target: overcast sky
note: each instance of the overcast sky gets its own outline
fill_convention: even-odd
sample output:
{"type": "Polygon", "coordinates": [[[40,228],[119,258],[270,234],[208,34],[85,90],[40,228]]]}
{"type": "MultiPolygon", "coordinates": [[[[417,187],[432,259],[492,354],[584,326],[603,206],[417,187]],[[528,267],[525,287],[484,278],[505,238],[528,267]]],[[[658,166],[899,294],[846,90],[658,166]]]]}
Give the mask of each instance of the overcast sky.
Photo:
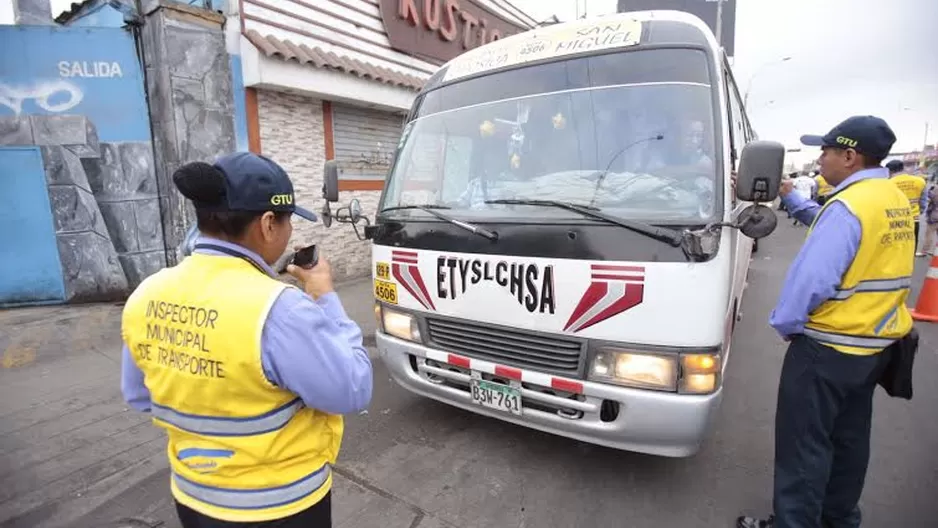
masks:
{"type": "MultiPolygon", "coordinates": [[[[853,114],[874,114],[885,118],[897,133],[896,151],[918,149],[923,145],[926,121],[930,123],[929,144],[938,143],[938,41],[935,36],[938,25],[938,0],[737,0],[735,75],[743,91],[752,80],[749,104],[750,118],[762,138],[779,140],[790,147],[797,147],[800,135],[806,133],[824,133],[841,120],[853,114]],[[786,62],[779,62],[786,55],[792,58],[786,62]]],[[[584,11],[590,16],[615,13],[617,0],[509,0],[537,20],[544,20],[555,14],[562,20],[571,20],[584,11]]],[[[10,0],[0,0],[0,23],[12,15],[10,0]]],[[[72,0],[51,0],[56,13],[68,7],[72,0]]],[[[796,161],[816,155],[816,150],[806,150],[796,161]]]]}
{"type": "MultiPolygon", "coordinates": [[[[924,141],[925,123],[930,121],[929,144],[938,142],[938,1],[933,0],[737,0],[735,76],[742,92],[752,79],[749,107],[750,117],[761,138],[778,140],[791,147],[800,147],[798,139],[803,133],[824,133],[842,119],[855,114],[875,114],[887,120],[898,135],[895,151],[920,149],[924,141]]],[[[513,0],[514,4],[541,21],[556,13],[561,20],[569,20],[583,13],[584,0],[513,0]]],[[[617,2],[613,0],[585,0],[588,16],[615,12],[617,2]]],[[[799,163],[817,155],[818,150],[805,148],[801,156],[792,156],[799,163]]]]}

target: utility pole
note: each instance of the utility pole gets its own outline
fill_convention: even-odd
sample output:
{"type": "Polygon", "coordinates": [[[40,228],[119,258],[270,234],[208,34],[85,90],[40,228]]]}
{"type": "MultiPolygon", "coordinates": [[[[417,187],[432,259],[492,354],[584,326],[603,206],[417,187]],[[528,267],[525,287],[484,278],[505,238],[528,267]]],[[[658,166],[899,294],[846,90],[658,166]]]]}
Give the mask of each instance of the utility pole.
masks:
{"type": "Polygon", "coordinates": [[[720,47],[723,47],[722,35],[723,17],[723,5],[725,0],[716,0],[718,5],[717,6],[716,33],[716,39],[720,47]]]}
{"type": "Polygon", "coordinates": [[[925,132],[923,142],[923,146],[922,153],[920,157],[920,165],[924,165],[928,149],[928,140],[929,126],[929,122],[925,121],[925,132]]]}
{"type": "Polygon", "coordinates": [[[769,66],[789,61],[793,57],[789,56],[786,56],[777,61],[772,61],[762,64],[750,77],[747,86],[743,95],[743,103],[744,107],[748,107],[748,98],[751,91],[752,85],[754,80],[763,70],[769,66]]]}

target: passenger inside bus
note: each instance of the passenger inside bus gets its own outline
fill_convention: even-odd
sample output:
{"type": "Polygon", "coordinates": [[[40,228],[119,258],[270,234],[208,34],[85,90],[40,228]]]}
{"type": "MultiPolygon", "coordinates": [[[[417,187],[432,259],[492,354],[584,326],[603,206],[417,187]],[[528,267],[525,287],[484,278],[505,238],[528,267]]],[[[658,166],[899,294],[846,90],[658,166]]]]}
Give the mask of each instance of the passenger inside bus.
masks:
{"type": "Polygon", "coordinates": [[[712,153],[703,122],[693,117],[679,119],[678,132],[677,137],[670,141],[670,145],[657,151],[659,156],[650,163],[647,168],[648,172],[654,173],[663,169],[681,167],[690,167],[709,174],[713,172],[713,162],[712,153]]]}

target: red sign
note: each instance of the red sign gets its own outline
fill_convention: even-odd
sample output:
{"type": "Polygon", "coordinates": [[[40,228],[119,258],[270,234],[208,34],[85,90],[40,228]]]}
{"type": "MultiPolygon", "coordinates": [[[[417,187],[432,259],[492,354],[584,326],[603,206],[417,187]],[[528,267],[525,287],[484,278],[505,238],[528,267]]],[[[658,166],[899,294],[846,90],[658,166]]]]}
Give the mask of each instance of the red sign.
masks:
{"type": "Polygon", "coordinates": [[[379,0],[380,11],[392,48],[412,55],[447,61],[468,50],[509,35],[521,32],[526,29],[504,19],[468,0],[379,0]]]}

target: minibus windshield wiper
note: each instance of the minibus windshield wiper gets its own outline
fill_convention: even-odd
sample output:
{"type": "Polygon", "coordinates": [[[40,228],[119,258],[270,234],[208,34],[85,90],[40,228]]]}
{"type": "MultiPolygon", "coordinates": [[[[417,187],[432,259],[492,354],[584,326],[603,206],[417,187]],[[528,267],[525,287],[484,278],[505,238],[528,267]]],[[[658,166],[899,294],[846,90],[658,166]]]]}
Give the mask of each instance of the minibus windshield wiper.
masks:
{"type": "Polygon", "coordinates": [[[485,201],[486,204],[528,205],[560,208],[576,212],[584,216],[602,220],[634,231],[660,241],[665,242],[674,247],[681,247],[683,243],[683,234],[671,229],[659,227],[610,215],[602,212],[598,208],[563,201],[551,200],[503,199],[485,201]]]}
{"type": "Polygon", "coordinates": [[[457,226],[478,235],[493,241],[498,240],[498,233],[475,225],[455,219],[448,215],[439,212],[437,209],[451,209],[451,207],[444,205],[430,204],[424,205],[404,205],[388,207],[380,210],[378,214],[384,213],[388,211],[398,210],[417,209],[421,210],[449,223],[457,226]]]}
{"type": "Polygon", "coordinates": [[[418,209],[426,211],[428,209],[451,209],[451,207],[446,205],[438,204],[419,204],[417,205],[401,205],[388,207],[380,210],[379,214],[389,211],[402,210],[414,209],[418,209]]]}

